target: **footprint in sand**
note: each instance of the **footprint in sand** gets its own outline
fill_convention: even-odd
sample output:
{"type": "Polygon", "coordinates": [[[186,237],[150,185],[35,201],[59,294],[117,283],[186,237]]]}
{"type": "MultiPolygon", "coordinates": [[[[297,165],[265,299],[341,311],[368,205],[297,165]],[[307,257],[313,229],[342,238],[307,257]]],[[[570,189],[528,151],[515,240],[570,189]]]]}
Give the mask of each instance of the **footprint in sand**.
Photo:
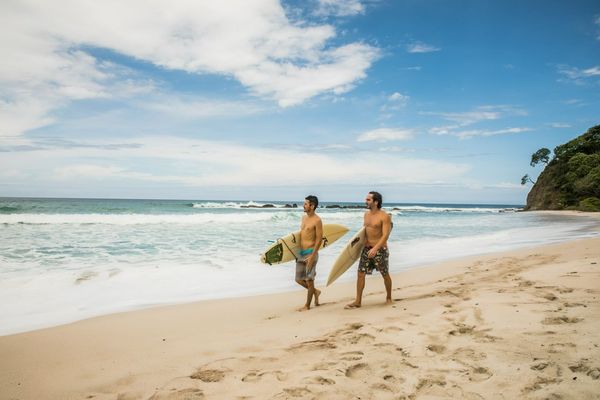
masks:
{"type": "Polygon", "coordinates": [[[393,333],[402,331],[405,330],[401,328],[396,326],[387,326],[389,327],[384,327],[384,328],[379,330],[380,332],[389,333],[393,333]]]}
{"type": "Polygon", "coordinates": [[[322,363],[315,364],[312,369],[314,371],[328,371],[334,367],[336,364],[337,366],[337,362],[320,362],[322,363]]]}
{"type": "Polygon", "coordinates": [[[583,373],[595,380],[600,379],[600,368],[596,367],[589,367],[589,359],[582,359],[576,364],[570,365],[569,368],[572,372],[579,373],[583,373]]]}
{"type": "Polygon", "coordinates": [[[285,393],[287,396],[296,397],[303,397],[312,394],[312,393],[309,389],[302,387],[292,387],[290,388],[285,388],[283,389],[285,393]]]}
{"type": "Polygon", "coordinates": [[[542,322],[542,324],[547,325],[553,325],[568,324],[577,323],[583,320],[584,319],[576,317],[572,318],[565,316],[561,316],[559,317],[549,317],[545,318],[542,322]]]}
{"type": "Polygon", "coordinates": [[[361,351],[352,351],[348,352],[342,353],[340,359],[346,361],[352,361],[361,360],[363,357],[364,353],[361,351]]]}
{"type": "Polygon", "coordinates": [[[260,381],[264,377],[270,375],[274,376],[278,381],[285,381],[287,378],[287,374],[279,370],[275,371],[267,371],[261,372],[256,370],[254,371],[250,371],[246,376],[241,379],[244,382],[251,383],[260,381]]]}
{"type": "Polygon", "coordinates": [[[383,342],[379,343],[377,343],[373,345],[374,347],[381,348],[387,348],[385,347],[392,349],[390,348],[396,349],[397,345],[393,343],[383,342]]]}
{"type": "Polygon", "coordinates": [[[347,377],[351,378],[356,379],[368,376],[370,372],[370,369],[368,364],[364,363],[359,363],[354,365],[347,368],[345,374],[347,377]]]}
{"type": "Polygon", "coordinates": [[[536,296],[543,298],[550,301],[554,301],[558,299],[558,298],[554,293],[550,292],[539,292],[541,293],[537,293],[536,296]]]}
{"type": "Polygon", "coordinates": [[[420,379],[416,387],[417,391],[417,392],[430,388],[437,386],[441,386],[442,387],[446,385],[446,380],[442,377],[432,377],[428,378],[420,379]]]}
{"type": "Polygon", "coordinates": [[[449,331],[449,335],[455,336],[471,334],[473,333],[475,326],[466,325],[461,323],[455,323],[456,329],[449,331]]]}
{"type": "Polygon", "coordinates": [[[306,377],[302,379],[302,383],[308,384],[327,385],[335,385],[336,383],[334,380],[330,379],[320,376],[313,376],[311,377],[306,377]]]}
{"type": "Polygon", "coordinates": [[[225,371],[220,370],[216,369],[198,369],[195,373],[190,376],[191,379],[198,379],[204,382],[219,382],[224,379],[225,375],[225,371]]]}
{"type": "Polygon", "coordinates": [[[541,371],[547,368],[550,363],[549,362],[541,361],[543,362],[538,362],[534,364],[530,367],[530,369],[538,371],[541,371]]]}
{"type": "Polygon", "coordinates": [[[446,350],[446,347],[442,345],[434,344],[427,346],[427,350],[428,350],[434,353],[441,354],[446,350]]]}
{"type": "Polygon", "coordinates": [[[535,381],[530,384],[524,388],[522,390],[523,393],[529,393],[531,392],[540,390],[549,385],[553,384],[557,384],[563,381],[560,379],[554,378],[538,377],[540,376],[536,377],[535,381]]]}
{"type": "Polygon", "coordinates": [[[488,369],[484,367],[478,366],[473,366],[471,372],[469,375],[469,380],[477,382],[480,382],[488,379],[493,376],[493,373],[488,369]]]}
{"type": "Polygon", "coordinates": [[[520,287],[529,287],[534,285],[535,283],[535,282],[528,280],[524,280],[526,281],[520,281],[518,285],[520,287]]]}
{"type": "Polygon", "coordinates": [[[401,377],[397,377],[391,374],[387,374],[383,376],[384,381],[389,382],[394,384],[398,384],[402,383],[406,381],[405,379],[401,377]]]}
{"type": "Polygon", "coordinates": [[[201,389],[193,388],[187,388],[187,389],[156,392],[149,400],[198,400],[205,399],[205,395],[201,389]]]}
{"type": "Polygon", "coordinates": [[[559,287],[558,290],[561,294],[568,293],[570,293],[574,291],[574,289],[573,288],[565,287],[559,287]]]}
{"type": "Polygon", "coordinates": [[[587,307],[587,305],[582,303],[574,303],[567,302],[563,303],[563,306],[567,308],[580,307],[588,308],[587,307]]]}
{"type": "Polygon", "coordinates": [[[363,334],[358,334],[352,335],[345,339],[348,343],[353,345],[360,344],[372,343],[375,339],[375,336],[372,335],[367,333],[361,333],[363,334]]]}
{"type": "Polygon", "coordinates": [[[337,348],[336,344],[328,339],[316,339],[318,340],[307,341],[296,344],[288,348],[288,351],[317,351],[337,348]]]}
{"type": "Polygon", "coordinates": [[[553,343],[549,345],[549,349],[548,352],[551,353],[562,353],[568,350],[569,349],[575,348],[577,346],[573,343],[553,343]]]}
{"type": "Polygon", "coordinates": [[[479,361],[487,358],[486,353],[481,352],[477,352],[470,348],[461,347],[454,351],[453,355],[453,359],[460,362],[464,360],[475,361],[479,361]]]}
{"type": "Polygon", "coordinates": [[[371,384],[371,389],[385,392],[392,393],[395,391],[387,385],[383,383],[377,383],[372,385],[371,384]]]}

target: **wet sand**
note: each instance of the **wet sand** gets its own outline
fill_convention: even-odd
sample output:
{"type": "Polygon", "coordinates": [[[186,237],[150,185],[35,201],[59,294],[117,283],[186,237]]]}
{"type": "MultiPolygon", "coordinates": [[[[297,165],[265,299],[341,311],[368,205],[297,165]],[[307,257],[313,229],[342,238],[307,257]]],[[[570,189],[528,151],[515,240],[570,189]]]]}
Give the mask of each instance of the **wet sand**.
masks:
{"type": "Polygon", "coordinates": [[[367,279],[362,309],[345,310],[343,306],[354,299],[354,283],[337,283],[322,291],[321,306],[306,312],[295,311],[304,303],[304,291],[169,306],[105,316],[58,327],[0,337],[0,399],[286,399],[421,399],[444,398],[477,399],[593,399],[600,391],[600,237],[558,244],[449,261],[393,275],[393,305],[385,305],[384,281],[377,275],[367,279]]]}

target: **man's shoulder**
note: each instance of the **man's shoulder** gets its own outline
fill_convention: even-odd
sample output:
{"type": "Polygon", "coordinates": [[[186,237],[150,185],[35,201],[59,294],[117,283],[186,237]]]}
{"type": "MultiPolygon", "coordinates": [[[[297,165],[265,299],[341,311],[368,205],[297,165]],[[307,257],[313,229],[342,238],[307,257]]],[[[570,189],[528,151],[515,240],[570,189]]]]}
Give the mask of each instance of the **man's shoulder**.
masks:
{"type": "Polygon", "coordinates": [[[385,211],[381,209],[379,209],[377,213],[377,216],[382,219],[385,220],[391,220],[391,214],[390,214],[385,211]]]}

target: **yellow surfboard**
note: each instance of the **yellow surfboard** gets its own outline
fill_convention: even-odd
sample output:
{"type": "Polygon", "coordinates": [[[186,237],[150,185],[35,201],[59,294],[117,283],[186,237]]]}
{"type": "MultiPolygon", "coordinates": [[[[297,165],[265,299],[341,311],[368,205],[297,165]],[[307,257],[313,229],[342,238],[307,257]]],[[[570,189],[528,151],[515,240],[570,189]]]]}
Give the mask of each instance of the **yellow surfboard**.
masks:
{"type": "Polygon", "coordinates": [[[341,252],[331,269],[327,282],[327,287],[331,284],[353,265],[359,257],[366,241],[366,232],[365,227],[362,227],[350,240],[341,252]]]}
{"type": "MultiPolygon", "coordinates": [[[[261,255],[261,262],[270,265],[283,263],[297,259],[300,252],[300,231],[298,230],[280,238],[263,253],[261,255]]],[[[339,224],[323,224],[323,235],[321,249],[333,243],[348,232],[348,228],[339,224]]]]}

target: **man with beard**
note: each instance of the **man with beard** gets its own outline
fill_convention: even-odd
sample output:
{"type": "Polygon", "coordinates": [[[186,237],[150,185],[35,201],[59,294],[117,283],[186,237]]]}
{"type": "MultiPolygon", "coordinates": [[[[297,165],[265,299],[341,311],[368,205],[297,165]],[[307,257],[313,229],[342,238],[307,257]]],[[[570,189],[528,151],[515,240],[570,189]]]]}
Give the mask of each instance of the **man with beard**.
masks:
{"type": "Polygon", "coordinates": [[[360,257],[357,281],[357,291],[355,301],[345,306],[346,309],[361,308],[362,296],[363,290],[365,286],[365,278],[367,274],[370,275],[375,268],[380,272],[383,278],[386,290],[386,304],[391,304],[392,300],[391,296],[392,282],[388,271],[389,255],[387,243],[392,228],[391,216],[381,209],[382,205],[382,195],[374,191],[370,191],[365,199],[367,211],[364,215],[364,225],[366,232],[366,241],[360,257]]]}

